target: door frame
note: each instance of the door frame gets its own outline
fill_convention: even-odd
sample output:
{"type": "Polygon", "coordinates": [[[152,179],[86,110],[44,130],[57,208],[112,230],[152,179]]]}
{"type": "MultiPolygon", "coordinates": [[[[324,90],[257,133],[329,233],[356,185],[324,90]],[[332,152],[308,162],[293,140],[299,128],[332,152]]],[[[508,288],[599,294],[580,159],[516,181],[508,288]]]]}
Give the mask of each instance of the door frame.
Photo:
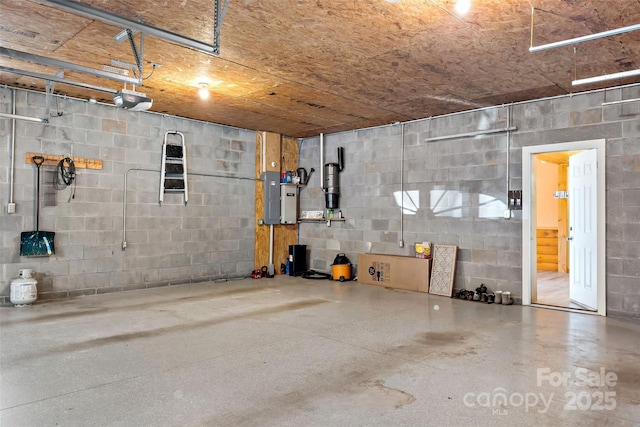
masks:
{"type": "Polygon", "coordinates": [[[567,309],[567,311],[596,314],[606,316],[606,216],[605,178],[606,174],[605,161],[605,153],[606,143],[605,139],[590,140],[539,145],[522,147],[522,188],[523,192],[522,227],[522,305],[532,305],[532,292],[537,281],[536,254],[536,200],[532,195],[535,188],[535,180],[533,164],[536,154],[549,152],[576,151],[596,149],[598,166],[597,171],[597,213],[598,217],[597,226],[597,280],[598,292],[597,311],[590,311],[567,309]]]}

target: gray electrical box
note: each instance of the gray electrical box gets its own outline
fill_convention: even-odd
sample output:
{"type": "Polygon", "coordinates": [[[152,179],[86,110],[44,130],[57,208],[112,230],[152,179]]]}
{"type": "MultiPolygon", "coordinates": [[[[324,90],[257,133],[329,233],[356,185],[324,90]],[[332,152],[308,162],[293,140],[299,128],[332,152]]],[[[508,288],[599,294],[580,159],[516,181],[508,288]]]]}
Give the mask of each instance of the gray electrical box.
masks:
{"type": "Polygon", "coordinates": [[[296,185],[286,184],[281,184],[281,188],[280,199],[281,203],[280,212],[281,215],[280,224],[294,224],[297,222],[298,188],[296,185]]]}
{"type": "Polygon", "coordinates": [[[261,178],[264,182],[264,193],[263,197],[264,205],[264,215],[263,222],[268,225],[275,224],[280,224],[280,173],[276,171],[267,171],[262,174],[261,178]]]}

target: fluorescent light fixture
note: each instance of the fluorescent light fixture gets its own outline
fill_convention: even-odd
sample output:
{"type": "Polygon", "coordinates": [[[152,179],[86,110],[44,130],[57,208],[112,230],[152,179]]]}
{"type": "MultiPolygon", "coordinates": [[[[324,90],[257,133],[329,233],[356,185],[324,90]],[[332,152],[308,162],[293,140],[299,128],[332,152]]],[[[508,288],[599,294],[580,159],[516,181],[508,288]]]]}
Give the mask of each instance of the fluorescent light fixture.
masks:
{"type": "Polygon", "coordinates": [[[625,78],[629,77],[640,76],[640,69],[635,69],[637,70],[633,70],[616,73],[587,78],[572,81],[572,85],[575,86],[586,84],[597,83],[605,81],[625,78]]]}
{"type": "Polygon", "coordinates": [[[200,98],[204,100],[208,99],[209,97],[208,83],[199,83],[199,86],[200,88],[198,92],[200,98]]]}
{"type": "Polygon", "coordinates": [[[460,15],[464,15],[468,13],[471,7],[471,1],[469,0],[458,0],[455,5],[455,9],[458,14],[460,15]]]}

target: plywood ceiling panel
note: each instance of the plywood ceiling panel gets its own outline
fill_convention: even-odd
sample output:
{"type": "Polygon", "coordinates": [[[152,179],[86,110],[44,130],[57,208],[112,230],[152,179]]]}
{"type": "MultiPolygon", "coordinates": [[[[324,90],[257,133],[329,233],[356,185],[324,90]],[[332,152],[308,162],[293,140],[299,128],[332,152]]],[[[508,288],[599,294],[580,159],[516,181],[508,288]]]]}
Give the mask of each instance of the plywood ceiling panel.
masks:
{"type": "MultiPolygon", "coordinates": [[[[575,57],[572,46],[530,54],[531,6],[536,8],[533,40],[536,45],[640,23],[640,2],[624,0],[472,0],[471,11],[463,17],[455,13],[455,0],[402,0],[394,4],[381,0],[231,0],[222,26],[219,56],[205,54],[148,36],[144,40],[144,75],[149,77],[153,63],[162,64],[138,89],[155,100],[151,110],[250,129],[271,131],[298,137],[385,124],[488,106],[640,81],[636,78],[577,88],[571,86],[574,76],[585,77],[640,68],[640,31],[577,45],[575,57]],[[206,102],[197,98],[198,83],[207,82],[212,95],[206,102]]],[[[0,46],[100,69],[113,59],[135,62],[128,42],[117,45],[112,37],[123,29],[30,0],[1,0],[0,46]]],[[[83,3],[208,43],[213,43],[213,0],[196,0],[143,2],[134,0],[87,0],[83,3]]],[[[45,82],[4,72],[0,74],[0,84],[44,90],[45,82]]],[[[111,101],[111,95],[57,83],[56,91],[70,96],[111,101]]],[[[65,77],[116,90],[123,88],[122,83],[67,71],[65,77]]],[[[51,74],[59,71],[53,67],[44,67],[0,56],[0,65],[51,74]]]]}

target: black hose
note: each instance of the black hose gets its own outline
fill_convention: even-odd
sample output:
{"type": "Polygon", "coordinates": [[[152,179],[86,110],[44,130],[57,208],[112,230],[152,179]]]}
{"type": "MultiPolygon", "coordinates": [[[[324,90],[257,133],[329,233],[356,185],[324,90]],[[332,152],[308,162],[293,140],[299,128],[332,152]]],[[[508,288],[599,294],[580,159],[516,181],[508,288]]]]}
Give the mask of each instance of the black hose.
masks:
{"type": "Polygon", "coordinates": [[[314,270],[307,270],[301,274],[301,277],[305,279],[318,280],[331,280],[332,276],[330,274],[318,272],[314,270]]]}
{"type": "Polygon", "coordinates": [[[59,161],[56,170],[53,183],[55,189],[60,190],[64,189],[68,187],[72,184],[74,184],[74,187],[69,199],[70,200],[75,198],[75,190],[76,186],[75,182],[76,174],[76,169],[74,161],[71,157],[65,157],[59,161]]]}

